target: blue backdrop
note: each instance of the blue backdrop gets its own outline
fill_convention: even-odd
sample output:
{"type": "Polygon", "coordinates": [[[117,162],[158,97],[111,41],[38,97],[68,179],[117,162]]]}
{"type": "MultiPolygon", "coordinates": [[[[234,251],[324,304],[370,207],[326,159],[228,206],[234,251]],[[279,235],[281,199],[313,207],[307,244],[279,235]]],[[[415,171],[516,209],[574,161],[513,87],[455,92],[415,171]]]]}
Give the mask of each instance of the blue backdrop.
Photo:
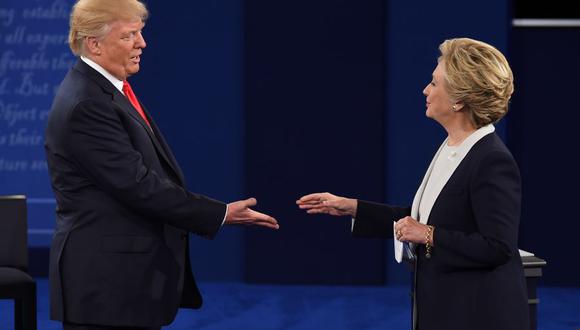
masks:
{"type": "MultiPolygon", "coordinates": [[[[281,231],[269,232],[253,228],[225,228],[212,243],[193,236],[191,251],[196,275],[201,279],[263,282],[370,283],[407,283],[408,272],[392,262],[391,241],[358,241],[348,238],[349,219],[305,216],[294,208],[294,199],[304,192],[323,190],[397,204],[409,204],[436,147],[443,138],[443,130],[425,117],[422,91],[436,65],[437,47],[445,38],[467,36],[490,42],[506,53],[515,71],[516,89],[510,113],[498,129],[518,160],[524,180],[524,203],[519,245],[548,261],[543,284],[580,286],[580,279],[567,265],[573,257],[572,245],[580,226],[574,217],[575,191],[578,181],[577,163],[572,159],[575,142],[574,127],[580,117],[574,98],[578,89],[578,28],[511,28],[512,10],[504,0],[490,0],[485,5],[456,0],[414,3],[403,1],[286,1],[222,0],[218,1],[182,1],[177,5],[147,0],[151,15],[144,32],[148,45],[143,54],[141,72],[131,79],[137,94],[165,133],[186,175],[190,189],[228,202],[255,195],[261,203],[257,209],[272,212],[281,222],[281,231]]],[[[25,194],[29,196],[29,233],[33,264],[39,273],[45,272],[46,252],[54,222],[54,204],[42,148],[45,121],[54,90],[74,60],[65,43],[72,0],[3,0],[0,4],[0,194],[25,194]]]]}
{"type": "MultiPolygon", "coordinates": [[[[219,1],[182,1],[178,8],[159,1],[147,1],[151,14],[144,32],[148,46],[144,51],[142,69],[134,78],[136,91],[159,125],[172,148],[187,180],[189,189],[225,201],[232,201],[248,197],[244,188],[244,155],[243,68],[243,13],[241,0],[223,0],[219,1]]],[[[191,235],[191,249],[192,263],[198,278],[216,280],[242,280],[244,271],[243,228],[225,227],[213,242],[191,235]]]]}
{"type": "Polygon", "coordinates": [[[384,282],[384,243],[378,240],[350,240],[351,219],[326,216],[310,216],[296,207],[295,200],[310,192],[327,191],[374,200],[383,200],[383,183],[384,45],[384,4],[382,0],[362,1],[310,0],[273,2],[250,0],[246,2],[246,122],[247,190],[258,195],[281,221],[281,230],[277,233],[249,230],[246,241],[247,265],[247,280],[254,282],[350,284],[379,284],[384,282]]]}
{"type": "Polygon", "coordinates": [[[0,194],[26,194],[29,198],[29,244],[33,247],[45,247],[49,244],[53,226],[52,215],[55,205],[48,177],[43,147],[44,139],[44,127],[55,89],[61,81],[74,59],[66,44],[67,38],[67,24],[70,11],[70,1],[59,0],[47,1],[25,1],[3,0],[0,6],[0,194]]]}
{"type": "Polygon", "coordinates": [[[580,70],[578,63],[580,28],[514,28],[510,49],[517,88],[513,100],[513,108],[508,127],[508,141],[521,169],[523,180],[523,197],[522,224],[520,228],[520,246],[547,259],[548,265],[545,270],[543,283],[565,286],[580,286],[580,276],[574,265],[577,259],[574,247],[580,227],[576,212],[578,194],[576,190],[580,182],[580,163],[576,156],[579,138],[575,135],[580,118],[580,108],[577,104],[580,70]]]}

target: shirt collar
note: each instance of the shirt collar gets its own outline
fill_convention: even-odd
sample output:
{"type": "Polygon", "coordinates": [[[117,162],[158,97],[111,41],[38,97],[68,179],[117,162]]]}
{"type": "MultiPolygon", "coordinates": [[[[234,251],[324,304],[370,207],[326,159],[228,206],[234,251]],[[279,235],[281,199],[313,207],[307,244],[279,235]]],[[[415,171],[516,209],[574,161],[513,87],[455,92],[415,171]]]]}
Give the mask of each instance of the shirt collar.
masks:
{"type": "Polygon", "coordinates": [[[92,68],[94,69],[102,75],[108,80],[123,94],[123,81],[115,77],[106,70],[101,66],[95,62],[88,58],[80,55],[80,59],[92,68]]]}
{"type": "MultiPolygon", "coordinates": [[[[485,136],[495,131],[495,128],[493,124],[489,124],[478,129],[465,139],[458,147],[460,147],[456,151],[459,156],[464,157],[477,142],[485,136]]],[[[447,139],[445,143],[447,143],[447,139]]]]}

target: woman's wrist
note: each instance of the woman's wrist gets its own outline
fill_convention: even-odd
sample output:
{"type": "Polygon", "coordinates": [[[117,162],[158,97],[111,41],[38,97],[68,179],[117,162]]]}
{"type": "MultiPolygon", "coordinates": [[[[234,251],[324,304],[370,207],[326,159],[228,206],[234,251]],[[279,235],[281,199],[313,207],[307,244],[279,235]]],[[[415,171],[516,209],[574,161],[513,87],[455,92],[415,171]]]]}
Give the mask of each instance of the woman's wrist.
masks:
{"type": "Polygon", "coordinates": [[[430,237],[430,245],[433,246],[434,246],[434,237],[435,227],[432,227],[432,231],[430,237]]]}
{"type": "Polygon", "coordinates": [[[435,228],[434,226],[428,225],[427,226],[427,231],[425,237],[425,244],[426,254],[426,258],[430,258],[431,256],[433,245],[433,235],[435,228]]]}

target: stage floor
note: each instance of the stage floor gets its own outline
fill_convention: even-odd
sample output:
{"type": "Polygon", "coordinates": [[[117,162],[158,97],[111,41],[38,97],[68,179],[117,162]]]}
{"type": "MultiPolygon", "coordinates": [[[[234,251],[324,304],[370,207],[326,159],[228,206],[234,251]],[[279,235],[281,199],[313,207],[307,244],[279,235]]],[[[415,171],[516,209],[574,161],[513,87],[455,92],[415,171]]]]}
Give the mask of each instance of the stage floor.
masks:
{"type": "MultiPolygon", "coordinates": [[[[258,285],[235,283],[221,283],[205,282],[199,284],[205,299],[202,310],[180,310],[174,323],[162,329],[181,330],[189,329],[204,330],[239,329],[285,329],[298,330],[315,329],[354,330],[371,329],[408,330],[410,322],[409,291],[407,287],[397,286],[372,287],[362,286],[304,286],[258,285]]],[[[538,330],[580,330],[580,288],[566,288],[542,287],[537,290],[540,301],[538,312],[538,330]]],[[[36,280],[38,285],[38,330],[61,330],[60,323],[48,320],[48,294],[47,279],[41,278],[36,280]]],[[[9,301],[0,299],[0,330],[13,329],[13,304],[9,301]]]]}

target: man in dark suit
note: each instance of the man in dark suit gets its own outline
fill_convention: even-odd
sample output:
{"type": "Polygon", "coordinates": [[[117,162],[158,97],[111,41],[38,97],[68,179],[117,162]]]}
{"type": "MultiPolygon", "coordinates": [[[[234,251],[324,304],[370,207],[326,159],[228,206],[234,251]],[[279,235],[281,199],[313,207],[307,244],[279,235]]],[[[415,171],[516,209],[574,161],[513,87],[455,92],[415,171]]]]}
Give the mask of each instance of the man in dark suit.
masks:
{"type": "Polygon", "coordinates": [[[156,124],[128,85],[127,78],[139,71],[140,56],[146,45],[141,32],[148,13],[144,5],[136,0],[78,0],[71,14],[69,42],[72,50],[80,58],[64,79],[55,97],[47,126],[45,147],[52,185],[57,200],[56,225],[50,255],[50,286],[51,318],[62,321],[65,329],[156,329],[173,321],[179,307],[200,308],[202,300],[191,271],[188,254],[188,231],[212,239],[224,224],[252,224],[278,229],[277,220],[249,208],[257,203],[253,198],[228,204],[189,192],[186,188],[183,174],[156,124]]]}

